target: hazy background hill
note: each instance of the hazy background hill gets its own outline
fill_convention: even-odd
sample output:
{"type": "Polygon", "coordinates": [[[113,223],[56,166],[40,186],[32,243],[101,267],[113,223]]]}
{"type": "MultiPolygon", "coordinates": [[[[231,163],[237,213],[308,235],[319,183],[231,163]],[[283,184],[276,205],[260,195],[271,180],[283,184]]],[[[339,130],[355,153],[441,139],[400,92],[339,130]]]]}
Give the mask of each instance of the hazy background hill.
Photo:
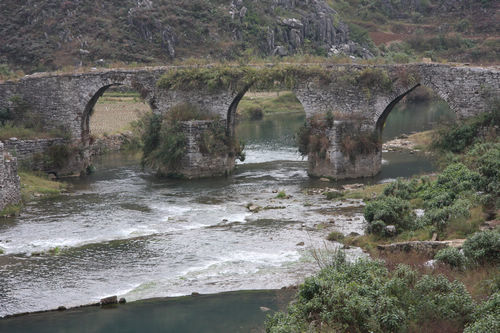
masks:
{"type": "Polygon", "coordinates": [[[9,71],[22,69],[27,72],[57,69],[66,66],[108,66],[118,63],[159,64],[191,58],[202,58],[213,60],[309,54],[320,56],[345,55],[366,58],[383,55],[392,61],[404,62],[424,56],[440,60],[492,63],[497,61],[499,48],[499,2],[484,0],[356,0],[352,1],[316,0],[124,0],[1,0],[0,5],[0,65],[0,75],[8,76],[9,71]]]}

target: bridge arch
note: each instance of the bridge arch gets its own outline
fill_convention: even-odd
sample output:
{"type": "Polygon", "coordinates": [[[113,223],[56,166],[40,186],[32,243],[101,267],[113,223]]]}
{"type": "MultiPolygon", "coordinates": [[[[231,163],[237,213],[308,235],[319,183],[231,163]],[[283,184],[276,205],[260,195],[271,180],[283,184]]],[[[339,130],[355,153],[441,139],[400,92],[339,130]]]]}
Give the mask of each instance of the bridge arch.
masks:
{"type": "Polygon", "coordinates": [[[81,131],[80,142],[85,145],[90,144],[91,132],[91,120],[97,103],[102,96],[112,87],[125,87],[132,91],[139,93],[140,97],[145,101],[151,111],[153,111],[155,106],[154,102],[155,100],[154,95],[141,84],[135,82],[131,82],[127,80],[112,82],[104,82],[102,86],[93,91],[87,96],[91,97],[86,101],[81,118],[81,131]]]}
{"type": "Polygon", "coordinates": [[[375,126],[375,132],[381,140],[384,137],[388,138],[384,131],[389,119],[395,115],[392,111],[403,112],[398,114],[399,118],[392,119],[390,122],[392,126],[390,130],[392,133],[406,130],[408,134],[413,131],[421,131],[430,129],[432,123],[443,120],[450,121],[457,119],[460,115],[446,99],[439,92],[424,84],[418,83],[409,89],[398,95],[390,101],[376,121],[375,126]],[[395,127],[394,120],[398,123],[398,131],[395,127]],[[420,102],[418,98],[420,92],[420,102]],[[403,114],[406,114],[402,119],[403,114]],[[413,102],[411,100],[415,98],[413,102]]]}

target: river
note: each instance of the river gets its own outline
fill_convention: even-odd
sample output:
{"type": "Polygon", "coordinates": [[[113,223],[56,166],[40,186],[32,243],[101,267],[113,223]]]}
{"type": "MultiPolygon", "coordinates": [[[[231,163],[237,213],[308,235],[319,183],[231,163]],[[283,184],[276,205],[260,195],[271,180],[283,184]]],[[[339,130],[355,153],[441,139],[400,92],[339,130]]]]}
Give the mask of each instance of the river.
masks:
{"type": "MultiPolygon", "coordinates": [[[[0,256],[0,316],[17,313],[52,309],[62,305],[68,307],[94,302],[105,296],[117,295],[131,301],[160,297],[188,295],[194,292],[208,294],[238,290],[276,289],[299,283],[317,270],[318,266],[311,254],[311,249],[333,248],[341,245],[324,241],[329,230],[362,233],[364,222],[359,202],[349,201],[337,206],[320,195],[309,195],[307,189],[337,185],[308,178],[306,171],[307,163],[296,152],[293,135],[304,121],[304,114],[270,116],[261,121],[245,121],[238,125],[238,134],[246,143],[247,160],[238,165],[234,175],[224,178],[189,181],[159,179],[141,169],[137,157],[118,154],[105,155],[96,162],[96,172],[88,177],[70,180],[72,187],[70,194],[54,199],[39,200],[28,204],[19,217],[0,221],[0,246],[6,254],[0,256]],[[245,207],[251,203],[267,208],[255,214],[245,207]],[[290,199],[276,199],[276,191],[285,191],[290,199]]],[[[434,171],[432,163],[420,155],[405,153],[385,153],[382,171],[377,177],[363,181],[372,183],[434,171]]],[[[390,115],[385,132],[385,139],[416,130],[426,129],[441,116],[441,112],[426,112],[407,107],[390,115]],[[408,126],[398,126],[402,118],[408,126]]],[[[364,255],[358,248],[346,250],[350,259],[364,255]]]]}

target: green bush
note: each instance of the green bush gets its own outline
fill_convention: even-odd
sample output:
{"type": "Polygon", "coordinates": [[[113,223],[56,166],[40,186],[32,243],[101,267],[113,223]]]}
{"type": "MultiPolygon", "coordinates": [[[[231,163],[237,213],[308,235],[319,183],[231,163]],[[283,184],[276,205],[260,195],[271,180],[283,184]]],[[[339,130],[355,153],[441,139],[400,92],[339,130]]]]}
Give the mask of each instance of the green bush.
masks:
{"type": "Polygon", "coordinates": [[[369,224],[368,230],[372,230],[370,226],[374,221],[381,221],[386,225],[395,225],[399,233],[401,230],[413,230],[415,226],[415,221],[416,217],[413,211],[411,210],[409,202],[395,197],[385,197],[383,196],[367,203],[364,210],[364,216],[369,224]]]}
{"type": "Polygon", "coordinates": [[[307,156],[309,152],[309,139],[311,135],[312,129],[311,125],[306,121],[303,126],[301,126],[295,136],[295,139],[297,143],[299,152],[302,156],[307,156]]]}
{"type": "Polygon", "coordinates": [[[298,131],[295,138],[297,143],[299,152],[303,156],[307,156],[310,154],[315,154],[322,159],[326,158],[326,154],[330,144],[328,137],[324,135],[324,131],[328,128],[328,124],[326,120],[324,121],[321,119],[311,119],[313,120],[306,121],[302,127],[298,131]]]}
{"type": "Polygon", "coordinates": [[[343,197],[343,193],[338,191],[329,191],[325,193],[325,195],[327,200],[332,200],[337,199],[343,197]]]}
{"type": "Polygon", "coordinates": [[[463,250],[466,257],[473,262],[480,264],[490,263],[493,264],[500,264],[500,231],[492,231],[488,230],[488,231],[477,232],[466,240],[463,245],[463,250]]]}
{"type": "Polygon", "coordinates": [[[384,236],[385,235],[385,231],[386,225],[383,221],[379,220],[375,220],[368,225],[367,230],[368,233],[375,234],[380,236],[384,236]]]}
{"type": "Polygon", "coordinates": [[[409,181],[404,180],[399,178],[394,182],[390,183],[384,188],[383,193],[386,196],[392,196],[397,197],[401,199],[408,200],[413,199],[418,188],[419,184],[418,180],[416,179],[409,181]]]}
{"type": "Polygon", "coordinates": [[[470,170],[463,163],[455,163],[450,165],[440,174],[435,182],[429,182],[422,186],[418,196],[424,200],[424,205],[426,209],[441,208],[452,205],[459,195],[463,195],[477,191],[480,187],[481,183],[481,176],[476,172],[470,170]]]}
{"type": "Polygon", "coordinates": [[[475,309],[475,305],[470,295],[465,287],[461,282],[457,281],[450,282],[447,278],[441,275],[437,276],[425,275],[417,282],[413,291],[413,297],[415,297],[415,304],[413,309],[415,312],[415,316],[418,322],[430,322],[442,319],[447,320],[465,325],[468,321],[472,319],[472,314],[475,309]]]}
{"type": "Polygon", "coordinates": [[[456,268],[461,268],[465,266],[466,260],[465,256],[456,248],[452,247],[448,247],[438,251],[434,258],[436,260],[443,263],[456,268]]]}
{"type": "Polygon", "coordinates": [[[168,173],[178,165],[186,150],[186,139],[180,129],[179,124],[168,122],[165,118],[160,115],[152,114],[148,114],[143,122],[145,127],[142,138],[143,146],[143,150],[142,165],[155,169],[160,173],[168,173]]]}
{"type": "Polygon", "coordinates": [[[465,158],[467,163],[473,168],[479,171],[482,177],[481,182],[481,189],[496,196],[500,196],[500,142],[488,142],[484,143],[479,143],[473,146],[468,152],[465,158]]]}
{"type": "Polygon", "coordinates": [[[490,296],[488,300],[478,305],[474,314],[474,321],[465,327],[464,333],[495,333],[500,331],[500,292],[497,292],[490,296]]]}
{"type": "Polygon", "coordinates": [[[247,113],[249,119],[252,120],[260,120],[263,118],[264,114],[264,113],[260,107],[252,107],[248,109],[246,113],[247,113]]]}
{"type": "Polygon", "coordinates": [[[266,332],[309,332],[313,331],[338,332],[403,332],[420,324],[443,320],[451,321],[462,328],[472,317],[475,307],[471,297],[462,283],[449,281],[443,276],[419,276],[417,272],[404,265],[398,266],[393,272],[389,272],[380,261],[360,260],[350,264],[340,257],[333,262],[314,276],[306,279],[299,289],[296,301],[289,306],[286,313],[279,312],[269,318],[266,324],[266,332]]]}
{"type": "Polygon", "coordinates": [[[386,71],[378,68],[366,68],[357,74],[356,79],[357,84],[362,88],[377,89],[383,91],[391,91],[393,87],[393,84],[391,79],[386,71]]]}
{"type": "MultiPolygon", "coordinates": [[[[438,136],[433,144],[433,148],[444,151],[450,151],[454,153],[460,153],[476,142],[481,140],[481,136],[479,134],[481,130],[490,127],[500,126],[500,108],[494,105],[493,104],[491,112],[481,114],[462,123],[456,124],[450,127],[444,127],[438,131],[438,136]]],[[[497,103],[494,100],[492,104],[497,103]]]]}
{"type": "Polygon", "coordinates": [[[1,126],[3,126],[5,125],[7,121],[9,121],[13,120],[13,117],[11,112],[10,109],[6,108],[2,109],[0,109],[0,122],[1,126]]]}
{"type": "Polygon", "coordinates": [[[281,191],[277,194],[276,198],[280,199],[284,199],[287,198],[286,192],[285,191],[281,191]]]}
{"type": "Polygon", "coordinates": [[[66,164],[71,156],[75,153],[74,149],[67,145],[56,145],[50,147],[47,152],[48,158],[48,163],[50,167],[54,167],[58,169],[63,168],[66,164]]]}
{"type": "Polygon", "coordinates": [[[327,240],[331,241],[335,241],[338,242],[342,241],[345,237],[341,232],[335,231],[333,231],[329,233],[327,237],[327,240]]]}

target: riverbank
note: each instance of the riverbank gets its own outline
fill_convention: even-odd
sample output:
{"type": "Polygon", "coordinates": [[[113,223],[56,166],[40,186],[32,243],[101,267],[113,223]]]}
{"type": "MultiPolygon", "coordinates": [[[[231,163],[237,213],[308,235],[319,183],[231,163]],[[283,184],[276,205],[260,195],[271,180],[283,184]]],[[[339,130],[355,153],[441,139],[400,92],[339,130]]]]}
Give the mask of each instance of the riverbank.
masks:
{"type": "MultiPolygon", "coordinates": [[[[342,251],[331,251],[331,259],[325,261],[321,272],[307,279],[299,288],[296,301],[286,312],[276,314],[266,325],[269,332],[294,331],[322,331],[326,328],[333,331],[357,331],[462,332],[472,333],[497,332],[500,328],[500,312],[497,307],[500,296],[498,277],[500,261],[500,232],[498,220],[500,212],[500,145],[499,141],[500,111],[498,102],[493,103],[491,112],[440,129],[432,135],[433,140],[422,149],[432,153],[442,166],[442,170],[434,175],[399,179],[383,186],[356,189],[350,192],[327,192],[326,195],[337,201],[348,195],[363,197],[365,235],[346,235],[339,233],[330,233],[326,239],[344,243],[344,250],[356,246],[370,254],[371,260],[348,261],[342,251]]],[[[430,135],[418,135],[420,139],[430,135]]]]}
{"type": "MultiPolygon", "coordinates": [[[[22,201],[18,204],[7,206],[4,210],[0,211],[0,217],[13,217],[19,215],[24,205],[34,200],[48,198],[54,198],[65,193],[68,189],[68,184],[62,182],[49,179],[47,175],[43,173],[38,173],[30,171],[20,171],[19,174],[21,186],[21,195],[22,201]]],[[[0,254],[2,252],[0,247],[0,254]]]]}

